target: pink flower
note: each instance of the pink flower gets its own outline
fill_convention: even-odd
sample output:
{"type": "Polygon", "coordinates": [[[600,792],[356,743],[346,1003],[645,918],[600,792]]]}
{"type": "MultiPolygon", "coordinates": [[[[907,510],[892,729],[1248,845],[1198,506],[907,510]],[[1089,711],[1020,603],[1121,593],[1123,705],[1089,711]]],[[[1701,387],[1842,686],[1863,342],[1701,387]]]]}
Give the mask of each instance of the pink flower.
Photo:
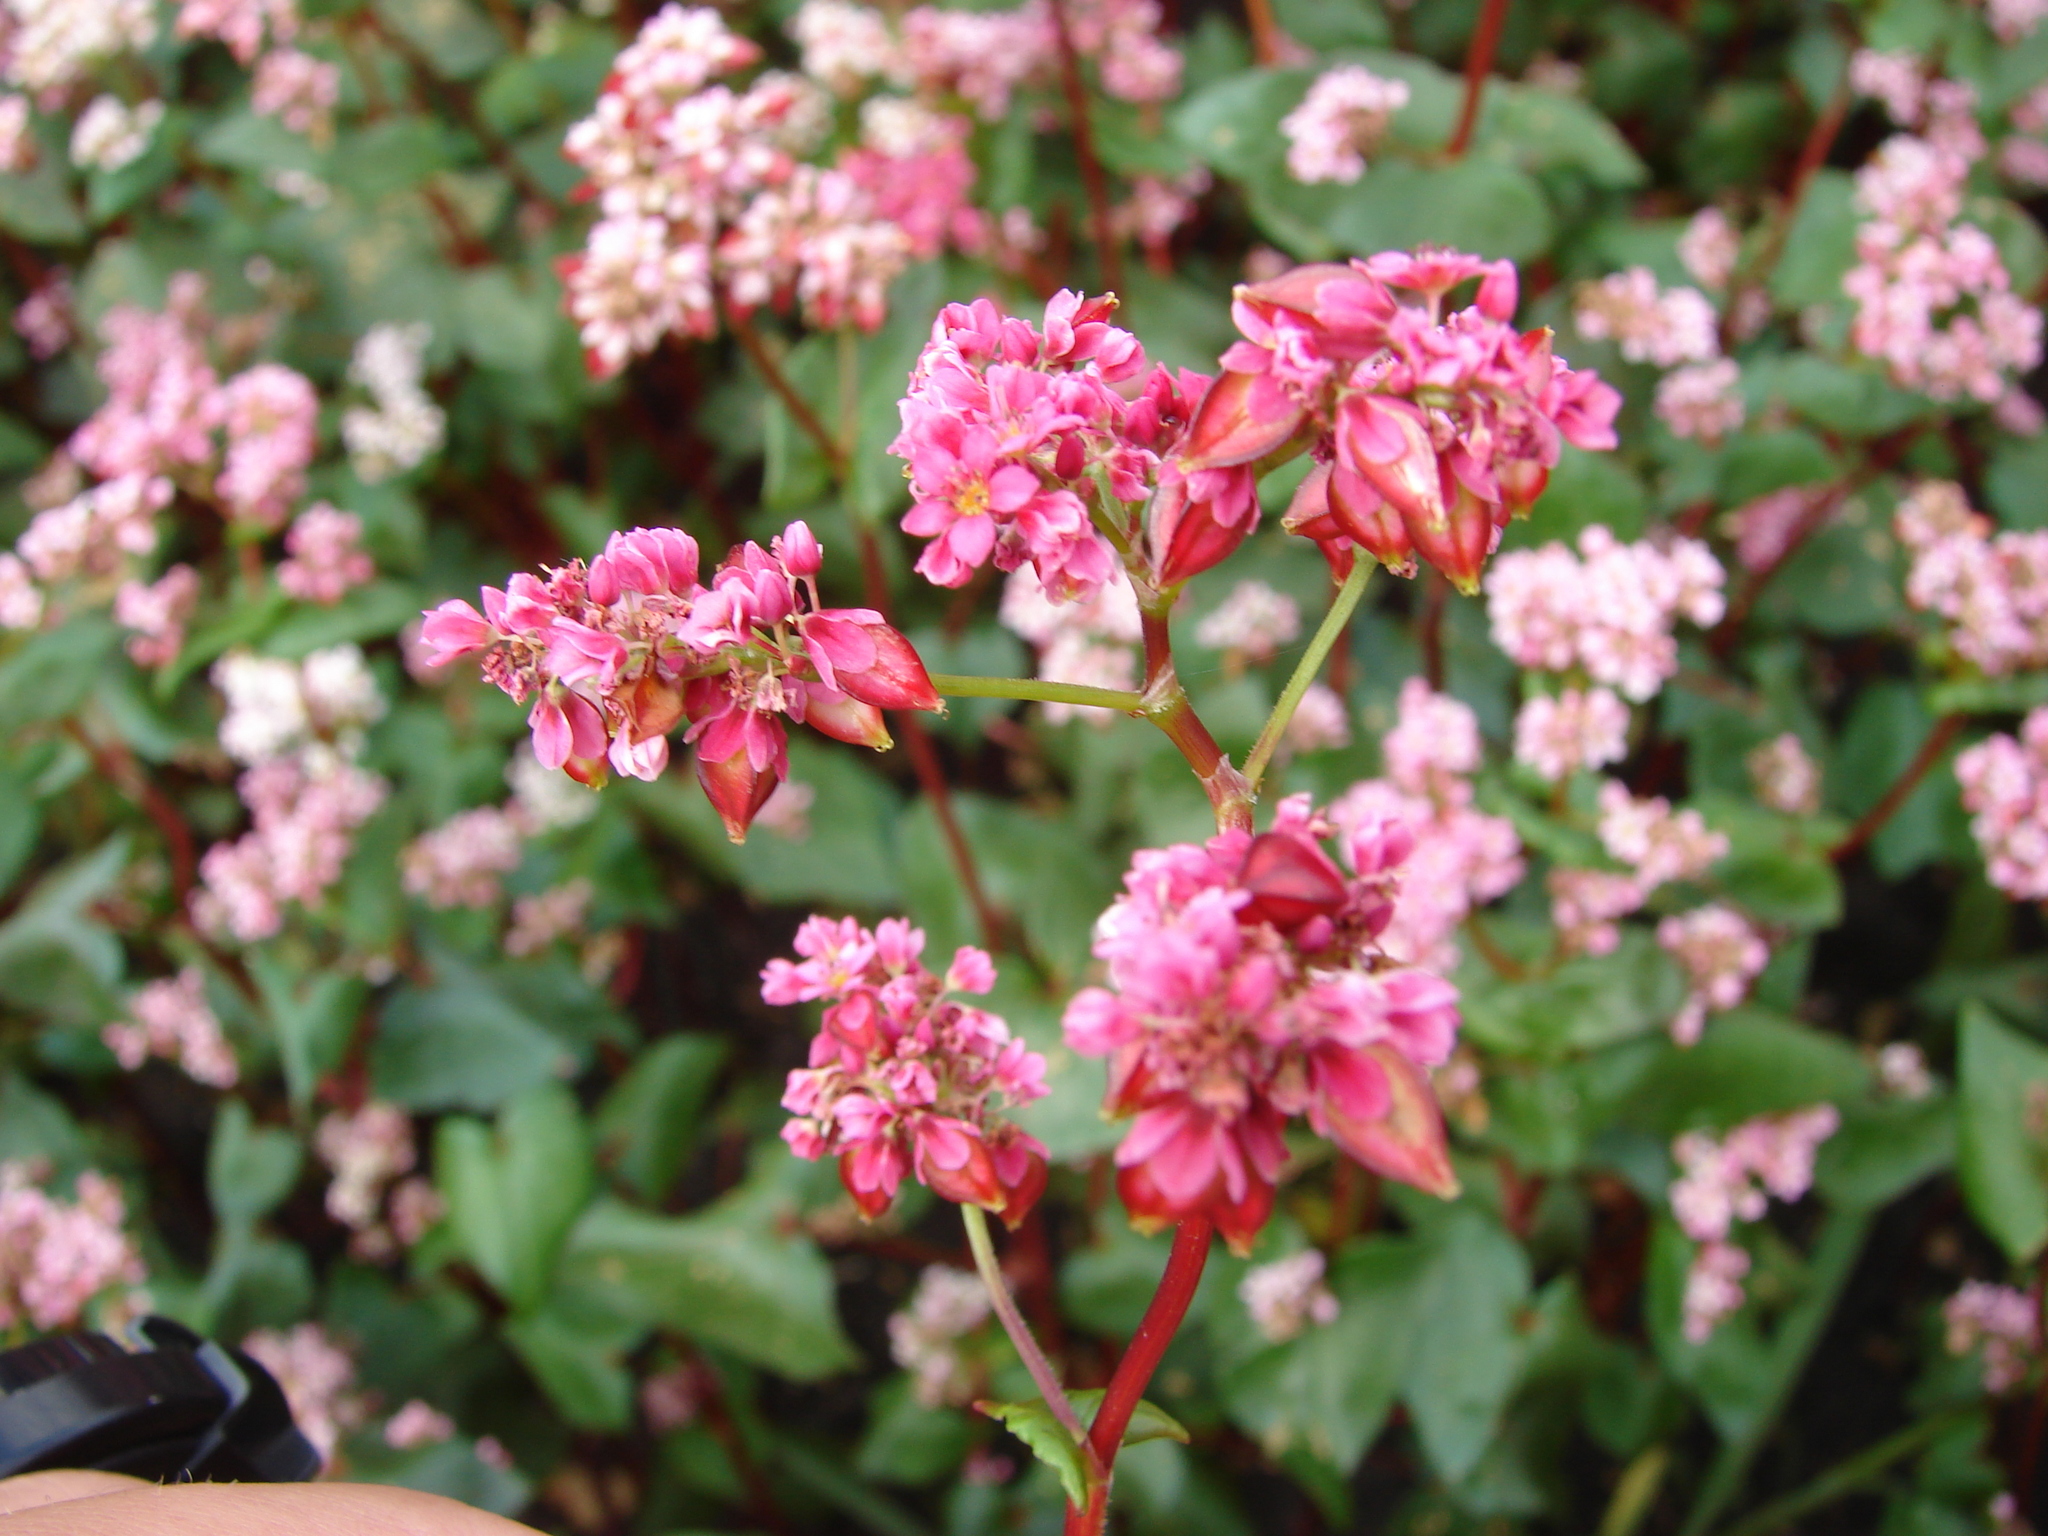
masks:
{"type": "Polygon", "coordinates": [[[288,1330],[258,1329],[243,1339],[241,1348],[272,1374],[284,1394],[297,1426],[320,1453],[324,1462],[331,1463],[342,1432],[363,1422],[369,1404],[354,1390],[355,1364],[349,1353],[333,1340],[318,1322],[302,1322],[288,1330]]]}
{"type": "Polygon", "coordinates": [[[1613,339],[1626,359],[1667,369],[1683,363],[1705,363],[1719,353],[1716,315],[1711,303],[1697,289],[1681,287],[1661,291],[1652,272],[1639,265],[1581,287],[1573,322],[1579,334],[1591,340],[1613,339]]]}
{"type": "Polygon", "coordinates": [[[843,1182],[865,1219],[887,1210],[905,1177],[913,1177],[951,1202],[982,1206],[1015,1225],[1035,1202],[1046,1182],[1045,1147],[998,1113],[1044,1096],[1045,1059],[1012,1037],[1000,1017],[948,999],[951,991],[985,992],[994,984],[993,962],[982,952],[962,948],[942,977],[920,963],[925,934],[899,919],[886,920],[871,931],[852,921],[813,916],[795,936],[800,961],[772,960],[762,973],[762,997],[772,1005],[824,999],[823,1030],[812,1042],[809,1068],[790,1072],[782,1105],[793,1114],[782,1135],[795,1153],[808,1159],[837,1156],[843,1182]]]}
{"type": "Polygon", "coordinates": [[[1744,759],[1759,800],[1766,806],[1787,815],[1812,816],[1821,807],[1821,772],[1796,735],[1786,732],[1755,749],[1744,759]]]}
{"type": "Polygon", "coordinates": [[[1690,809],[1675,811],[1663,797],[1637,799],[1621,784],[1610,779],[1600,787],[1598,832],[1603,845],[1614,860],[1630,867],[1646,893],[1667,882],[1697,879],[1729,852],[1727,836],[1708,828],[1700,813],[1690,809]]]}
{"type": "Polygon", "coordinates": [[[523,839],[514,818],[502,808],[487,806],[461,812],[437,828],[418,837],[402,851],[400,858],[404,888],[437,909],[461,907],[480,909],[492,906],[502,895],[501,877],[517,868],[523,856],[523,839]]]}
{"type": "Polygon", "coordinates": [[[133,995],[129,1004],[132,1021],[110,1023],[102,1029],[102,1039],[127,1071],[137,1070],[150,1055],[179,1063],[194,1080],[222,1089],[234,1086],[240,1076],[237,1060],[206,998],[203,974],[195,967],[185,967],[176,978],[151,982],[133,995]]]}
{"type": "Polygon", "coordinates": [[[978,1375],[958,1348],[961,1340],[981,1327],[991,1314],[989,1293],[977,1275],[939,1265],[926,1266],[906,1307],[890,1315],[887,1324],[892,1360],[910,1373],[913,1395],[927,1407],[964,1406],[975,1396],[978,1375]]]}
{"type": "Polygon", "coordinates": [[[2036,1295],[2005,1286],[1969,1280],[1943,1306],[1947,1352],[1958,1356],[1982,1346],[1984,1390],[1994,1396],[2009,1392],[2025,1380],[2039,1356],[2041,1335],[2040,1306],[2036,1295]]]}
{"type": "Polygon", "coordinates": [[[1993,885],[2018,899],[2048,900],[2048,709],[2037,709],[2026,716],[2019,739],[1998,733],[1959,754],[1954,765],[1964,806],[1972,815],[1971,832],[1985,858],[1987,876],[1993,885]]]}
{"type": "Polygon", "coordinates": [[[1295,1337],[1311,1326],[1324,1327],[1335,1321],[1341,1310],[1336,1297],[1323,1282],[1326,1265],[1325,1256],[1317,1249],[1307,1249],[1286,1258],[1250,1268],[1238,1285],[1238,1294],[1260,1335],[1269,1342],[1280,1343],[1295,1337]]]}
{"type": "Polygon", "coordinates": [[[1141,1229],[1204,1214],[1242,1252],[1266,1221],[1284,1154],[1282,1127],[1295,1114],[1368,1166],[1441,1195],[1456,1189],[1424,1070],[1447,1059],[1457,1026],[1456,990],[1434,975],[1392,964],[1374,942],[1393,918],[1392,873],[1413,848],[1413,836],[1398,822],[1359,820],[1341,836],[1349,875],[1320,846],[1338,830],[1298,795],[1280,803],[1269,833],[1224,832],[1207,843],[1139,851],[1125,879],[1125,892],[1097,923],[1094,953],[1108,964],[1111,988],[1086,988],[1069,1003],[1063,1029],[1072,1050],[1110,1058],[1109,1111],[1135,1117],[1117,1155],[1120,1194],[1141,1229]]]}
{"type": "Polygon", "coordinates": [[[224,465],[214,487],[234,516],[270,529],[280,525],[305,487],[304,472],[314,453],[318,401],[310,380],[278,364],[259,364],[227,382],[221,393],[227,443],[224,465]]]}
{"type": "Polygon", "coordinates": [[[373,1226],[385,1188],[413,1168],[417,1157],[410,1118],[404,1111],[388,1103],[371,1101],[353,1113],[332,1112],[322,1120],[314,1136],[314,1148],[334,1175],[324,1200],[330,1217],[357,1232],[373,1226]]]}
{"type": "Polygon", "coordinates": [[[1770,959],[1769,945],[1741,915],[1721,905],[1709,905],[1689,913],[1663,918],[1656,931],[1659,944],[1678,961],[1687,974],[1691,992],[1671,1026],[1672,1037],[1681,1047],[1696,1044],[1709,1013],[1726,1011],[1740,1002],[1770,959]]]}
{"type": "Polygon", "coordinates": [[[287,593],[304,601],[333,606],[350,590],[369,582],[375,574],[374,562],[361,548],[362,520],[321,500],[295,518],[284,540],[290,557],[277,566],[278,583],[287,593]]]}
{"type": "Polygon", "coordinates": [[[1747,410],[1738,389],[1739,368],[1732,359],[1722,358],[1678,369],[1667,375],[1657,386],[1654,409],[1675,436],[1715,443],[1739,427],[1747,410]]]}
{"type": "Polygon", "coordinates": [[[251,86],[251,108],[260,115],[274,117],[294,133],[324,136],[329,130],[333,109],[339,97],[340,71],[336,65],[290,48],[278,48],[268,53],[258,62],[251,86]]]}
{"type": "Polygon", "coordinates": [[[41,1188],[48,1171],[16,1161],[0,1162],[0,1327],[12,1330],[25,1322],[42,1332],[80,1324],[90,1303],[117,1285],[138,1286],[147,1278],[136,1248],[122,1231],[126,1211],[119,1188],[103,1175],[89,1171],[77,1176],[74,1203],[68,1204],[41,1188]]]}
{"type": "Polygon", "coordinates": [[[200,595],[198,574],[189,565],[173,565],[154,585],[129,580],[116,591],[112,615],[118,624],[133,632],[127,643],[127,652],[139,667],[163,667],[175,660],[183,645],[185,630],[200,595]]]}
{"type": "Polygon", "coordinates": [[[1537,693],[1524,700],[1515,722],[1515,757],[1548,782],[1555,782],[1575,772],[1619,761],[1627,755],[1628,707],[1610,689],[1599,687],[1583,690],[1568,687],[1554,697],[1537,693]]]}
{"type": "Polygon", "coordinates": [[[1322,73],[1312,84],[1302,102],[1280,122],[1281,133],[1289,140],[1288,171],[1296,181],[1355,183],[1366,171],[1365,153],[1376,149],[1394,112],[1407,105],[1411,91],[1404,81],[1383,79],[1361,65],[1341,65],[1322,73]]]}
{"type": "Polygon", "coordinates": [[[386,1423],[382,1433],[386,1444],[397,1450],[408,1450],[445,1442],[455,1434],[455,1425],[450,1417],[423,1400],[415,1398],[407,1401],[386,1423]]]}

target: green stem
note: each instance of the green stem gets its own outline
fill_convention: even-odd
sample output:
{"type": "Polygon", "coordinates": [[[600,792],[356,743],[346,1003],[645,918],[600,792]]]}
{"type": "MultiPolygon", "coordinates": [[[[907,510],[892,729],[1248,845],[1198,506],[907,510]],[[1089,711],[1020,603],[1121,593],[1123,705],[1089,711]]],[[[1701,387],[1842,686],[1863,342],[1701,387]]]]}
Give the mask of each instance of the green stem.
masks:
{"type": "Polygon", "coordinates": [[[980,1207],[964,1204],[959,1206],[976,1266],[990,1297],[992,1307],[1051,1413],[1073,1438],[1088,1463],[1091,1481],[1098,1479],[1102,1472],[1090,1447],[1088,1433],[1064,1391],[1057,1374],[1037,1342],[1010,1292],[995,1255],[986,1216],[980,1207]]]}
{"type": "Polygon", "coordinates": [[[1978,1409],[1972,1405],[1955,1407],[1934,1414],[1907,1427],[1828,1468],[1804,1486],[1774,1500],[1724,1530],[1721,1536],[1766,1536],[1789,1527],[1802,1516],[1864,1488],[1895,1463],[1916,1452],[1952,1428],[1966,1421],[1978,1409]]]}
{"type": "Polygon", "coordinates": [[[933,686],[942,696],[1017,699],[1106,708],[1134,714],[1141,713],[1144,707],[1143,698],[1135,692],[1037,679],[967,676],[934,673],[929,675],[933,686]]]}
{"type": "Polygon", "coordinates": [[[1780,1418],[1853,1271],[1873,1221],[1873,1212],[1843,1208],[1828,1215],[1812,1253],[1806,1292],[1782,1320],[1773,1343],[1769,1372],[1772,1377],[1760,1409],[1743,1432],[1725,1442],[1710,1467],[1679,1536],[1703,1536],[1741,1493],[1755,1457],[1780,1418]]]}
{"type": "Polygon", "coordinates": [[[1244,773],[1251,791],[1256,792],[1267,768],[1298,705],[1354,613],[1376,566],[1361,551],[1301,658],[1245,762],[1244,773]]]}
{"type": "Polygon", "coordinates": [[[1597,1530],[1596,1536],[1633,1536],[1654,1506],[1657,1493],[1670,1464],[1671,1454],[1668,1446],[1657,1443],[1636,1456],[1621,1474],[1597,1530]]]}

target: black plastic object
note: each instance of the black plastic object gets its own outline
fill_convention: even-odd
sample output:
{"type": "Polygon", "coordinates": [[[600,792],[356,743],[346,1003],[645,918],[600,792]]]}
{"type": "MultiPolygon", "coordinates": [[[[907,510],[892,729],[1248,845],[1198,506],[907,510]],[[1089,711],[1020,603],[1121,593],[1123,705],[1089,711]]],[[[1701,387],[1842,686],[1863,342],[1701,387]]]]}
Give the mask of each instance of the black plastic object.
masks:
{"type": "Polygon", "coordinates": [[[58,1468],[91,1468],[165,1481],[301,1482],[317,1475],[322,1458],[295,1425],[281,1388],[265,1368],[246,1354],[208,1341],[170,1319],[150,1315],[132,1326],[129,1346],[97,1333],[61,1333],[0,1353],[0,1476],[58,1468]]]}

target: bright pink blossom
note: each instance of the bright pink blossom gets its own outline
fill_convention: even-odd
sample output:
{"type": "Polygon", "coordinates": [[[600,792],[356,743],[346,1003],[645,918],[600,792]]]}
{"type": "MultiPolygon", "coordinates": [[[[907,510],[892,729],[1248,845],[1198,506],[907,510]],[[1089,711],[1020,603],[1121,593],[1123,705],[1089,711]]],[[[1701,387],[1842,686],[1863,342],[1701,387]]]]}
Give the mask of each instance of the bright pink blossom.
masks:
{"type": "Polygon", "coordinates": [[[1094,951],[1108,966],[1111,988],[1087,987],[1072,999],[1063,1018],[1067,1044],[1080,1054],[1110,1058],[1109,1112],[1134,1118],[1116,1155],[1122,1199],[1141,1229],[1206,1214],[1239,1252],[1247,1248],[1268,1217],[1285,1151],[1281,1130],[1297,1114],[1350,1155],[1387,1175],[1446,1196],[1457,1188],[1425,1071],[1448,1058],[1458,1024],[1456,989],[1434,974],[1392,963],[1375,943],[1393,915],[1396,872],[1415,840],[1398,820],[1359,820],[1340,839],[1349,874],[1322,850],[1335,828],[1299,795],[1281,802],[1269,832],[1227,831],[1203,845],[1184,844],[1136,853],[1122,894],[1097,923],[1094,951]]]}

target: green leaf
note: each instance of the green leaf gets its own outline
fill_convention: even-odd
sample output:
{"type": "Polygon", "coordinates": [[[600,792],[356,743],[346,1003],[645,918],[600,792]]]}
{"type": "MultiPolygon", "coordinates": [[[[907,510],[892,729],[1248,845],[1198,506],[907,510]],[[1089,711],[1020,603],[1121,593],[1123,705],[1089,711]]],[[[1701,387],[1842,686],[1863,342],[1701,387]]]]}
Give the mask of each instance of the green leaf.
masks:
{"type": "Polygon", "coordinates": [[[599,1159],[651,1204],[659,1204],[675,1181],[702,1128],[699,1122],[716,1078],[730,1051],[726,1039],[708,1034],[682,1033],[663,1038],[645,1050],[607,1095],[596,1113],[594,1124],[599,1159]]]}
{"type": "Polygon", "coordinates": [[[346,643],[359,643],[394,635],[419,616],[422,606],[420,593],[410,586],[387,580],[379,580],[346,593],[339,603],[329,606],[304,606],[287,616],[264,636],[263,649],[266,654],[296,661],[317,650],[346,643]]]}
{"type": "Polygon", "coordinates": [[[1411,248],[1433,243],[1492,257],[1526,260],[1541,254],[1552,242],[1554,227],[1549,207],[1535,181],[1519,169],[1492,161],[1465,159],[1450,165],[1425,167],[1408,161],[1389,160],[1373,165],[1359,182],[1346,190],[1333,207],[1325,232],[1340,248],[1361,251],[1411,248]]]}
{"type": "Polygon", "coordinates": [[[276,1207],[290,1192],[301,1166],[300,1142],[287,1130],[255,1127],[249,1107],[239,1098],[224,1099],[215,1120],[207,1161],[207,1190],[215,1213],[224,1224],[246,1228],[276,1207]]]}
{"type": "Polygon", "coordinates": [[[1956,1101],[1945,1093],[1920,1100],[1843,1105],[1840,1129],[1821,1146],[1816,1165],[1816,1187],[1832,1205],[1877,1209],[1954,1164],[1957,1155],[1958,1121],[1956,1101]]]}
{"type": "Polygon", "coordinates": [[[1403,1375],[1402,1394],[1412,1414],[1425,1455],[1441,1477],[1455,1482],[1478,1465],[1521,1369],[1526,1345],[1516,1322],[1530,1289],[1529,1259],[1519,1244],[1493,1219],[1468,1207],[1457,1207],[1425,1239],[1429,1255],[1427,1273],[1419,1285],[1414,1344],[1403,1375]]]}
{"type": "Polygon", "coordinates": [[[2048,495],[2043,495],[2043,486],[2048,484],[2048,434],[2029,438],[2002,436],[1993,451],[1991,462],[1985,476],[1985,494],[1990,506],[2004,525],[2016,528],[2039,528],[2048,525],[2048,495]]]}
{"type": "Polygon", "coordinates": [[[284,171],[315,175],[321,168],[321,159],[305,135],[293,133],[274,116],[261,115],[247,109],[224,113],[195,138],[193,147],[198,159],[211,164],[256,173],[284,171]]]}
{"type": "Polygon", "coordinates": [[[1779,1113],[1825,1101],[1836,1102],[1867,1095],[1871,1077],[1869,1065],[1849,1043],[1751,1005],[1714,1017],[1700,1042],[1690,1049],[1669,1048],[1649,1070],[1625,1103],[1627,1118],[1666,1139],[1690,1128],[1722,1129],[1758,1115],[1779,1113]]]}
{"type": "Polygon", "coordinates": [[[574,1097],[564,1086],[550,1083],[529,1089],[506,1103],[493,1130],[474,1120],[451,1116],[437,1128],[435,1150],[436,1181],[447,1204],[450,1229],[475,1266],[516,1311],[530,1311],[539,1305],[569,1232],[590,1196],[594,1173],[589,1135],[574,1097]]]}
{"type": "Polygon", "coordinates": [[[1771,296],[1781,308],[1797,311],[1813,305],[1846,306],[1840,282],[1855,260],[1855,240],[1858,217],[1852,200],[1853,185],[1848,172],[1825,168],[1813,176],[1768,283],[1771,296]]]}
{"type": "Polygon", "coordinates": [[[503,1327],[504,1336],[534,1375],[565,1419],[579,1428],[614,1433],[625,1430],[631,1422],[634,1378],[621,1362],[620,1351],[635,1341],[640,1331],[636,1326],[623,1332],[612,1322],[582,1320],[551,1306],[539,1312],[509,1320],[503,1327]]]}
{"type": "Polygon", "coordinates": [[[1970,1211],[2016,1264],[2030,1262],[2048,1240],[2048,1049],[1999,1022],[1989,1009],[1974,1000],[1963,1005],[1959,1029],[1959,1105],[1958,1178],[1970,1211]]]}
{"type": "Polygon", "coordinates": [[[1417,1340],[1415,1319],[1430,1256],[1412,1240],[1377,1237],[1347,1246],[1328,1279],[1341,1310],[1329,1325],[1310,1329],[1285,1343],[1259,1348],[1236,1298],[1221,1302],[1211,1317],[1210,1330],[1225,1358],[1249,1339],[1255,1351],[1223,1369],[1218,1386],[1229,1417],[1276,1459],[1300,1450],[1348,1477],[1379,1434],[1394,1403],[1417,1340]]]}
{"type": "Polygon", "coordinates": [[[868,1427],[854,1455],[853,1470],[865,1479],[917,1487],[933,1483],[955,1470],[971,1448],[973,1437],[970,1419],[952,1409],[928,1407],[917,1401],[911,1380],[907,1374],[887,1379],[870,1399],[868,1427]]]}
{"type": "Polygon", "coordinates": [[[374,8],[380,20],[414,46],[443,78],[464,80],[484,72],[505,50],[505,40],[484,14],[465,0],[407,0],[403,4],[390,0],[378,0],[374,8]]]}
{"type": "Polygon", "coordinates": [[[362,978],[328,970],[303,979],[263,951],[252,951],[246,961],[277,1039],[289,1094],[295,1106],[308,1104],[320,1077],[338,1065],[345,1053],[369,991],[362,978]]]}
{"type": "Polygon", "coordinates": [[[118,1017],[125,1005],[114,989],[124,965],[121,942],[85,910],[110,892],[130,859],[130,839],[121,833],[89,853],[74,858],[42,878],[10,918],[0,925],[0,998],[62,1024],[96,1027],[118,1017]]]}
{"type": "Polygon", "coordinates": [[[565,1262],[578,1290],[605,1297],[607,1307],[651,1325],[672,1328],[795,1380],[816,1380],[855,1364],[856,1357],[837,1320],[831,1270],[812,1240],[784,1227],[743,1188],[697,1216],[674,1218],[649,1215],[613,1201],[599,1201],[572,1232],[565,1262]]]}
{"type": "Polygon", "coordinates": [[[1545,978],[1506,983],[1490,975],[1479,980],[1463,999],[1465,1028],[1471,1038],[1492,1049],[1517,1056],[1553,1059],[1653,1033],[1666,1027],[1683,1002],[1684,980],[1647,931],[1628,930],[1613,954],[1572,959],[1545,978]]]}
{"type": "Polygon", "coordinates": [[[478,364],[517,373],[537,370],[545,363],[555,341],[557,295],[526,291],[505,268],[490,267],[462,274],[457,281],[456,322],[463,347],[478,364]]]}
{"type": "Polygon", "coordinates": [[[492,1108],[519,1092],[573,1070],[577,1062],[558,1037],[474,976],[449,979],[427,988],[404,986],[386,1003],[370,1054],[371,1081],[378,1096],[412,1109],[492,1108]]]}
{"type": "MultiPolygon", "coordinates": [[[[1087,1498],[1085,1464],[1079,1446],[1041,1398],[1012,1403],[976,1401],[976,1410],[1001,1423],[1057,1473],[1071,1503],[1085,1505],[1087,1498]]],[[[1190,1434],[1176,1419],[1150,1402],[1142,1399],[1134,1410],[1120,1443],[1124,1448],[1155,1440],[1168,1440],[1186,1444],[1190,1434]]],[[[1079,1420],[1091,1425],[1105,1394],[1098,1388],[1067,1394],[1079,1420]]]]}
{"type": "Polygon", "coordinates": [[[0,175],[0,229],[26,240],[42,244],[67,244],[84,239],[88,229],[71,193],[62,161],[46,153],[29,173],[0,175]]]}
{"type": "Polygon", "coordinates": [[[1532,172],[1570,168],[1579,172],[1599,187],[1625,190],[1642,184],[1648,177],[1647,168],[1612,123],[1603,115],[1577,98],[1553,91],[1494,80],[1488,88],[1474,148],[1475,154],[1490,155],[1532,172]]]}
{"type": "MultiPolygon", "coordinates": [[[[55,719],[74,712],[92,689],[118,641],[118,632],[110,622],[98,616],[83,616],[32,637],[0,665],[0,714],[13,730],[26,723],[55,719]]],[[[0,185],[9,179],[0,175],[0,185]]]]}

